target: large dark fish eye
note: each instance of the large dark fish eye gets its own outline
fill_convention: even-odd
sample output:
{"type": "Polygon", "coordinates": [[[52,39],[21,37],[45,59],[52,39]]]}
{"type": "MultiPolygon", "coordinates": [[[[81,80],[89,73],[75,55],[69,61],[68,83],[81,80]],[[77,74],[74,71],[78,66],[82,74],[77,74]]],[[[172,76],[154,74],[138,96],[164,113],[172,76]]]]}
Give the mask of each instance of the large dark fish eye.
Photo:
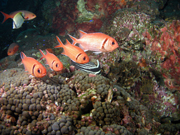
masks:
{"type": "Polygon", "coordinates": [[[113,45],[116,43],[113,41],[112,44],[113,45]]]}
{"type": "Polygon", "coordinates": [[[83,60],[86,60],[86,57],[83,57],[83,60]]]}
{"type": "Polygon", "coordinates": [[[37,72],[40,73],[41,73],[41,69],[38,68],[37,72]]]}
{"type": "Polygon", "coordinates": [[[60,64],[56,63],[56,67],[59,67],[59,65],[60,64]]]}

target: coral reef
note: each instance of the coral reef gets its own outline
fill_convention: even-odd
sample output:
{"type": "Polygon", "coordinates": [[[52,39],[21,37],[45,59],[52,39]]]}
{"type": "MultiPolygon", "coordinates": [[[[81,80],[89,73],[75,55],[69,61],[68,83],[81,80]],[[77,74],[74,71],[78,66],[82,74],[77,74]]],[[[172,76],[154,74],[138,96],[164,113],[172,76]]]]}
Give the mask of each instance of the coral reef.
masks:
{"type": "Polygon", "coordinates": [[[105,126],[104,125],[102,129],[101,129],[97,126],[82,127],[80,130],[80,133],[76,134],[79,135],[89,134],[87,133],[91,134],[95,134],[99,135],[97,134],[103,135],[108,134],[106,135],[111,134],[116,135],[120,134],[124,134],[131,135],[131,133],[126,129],[122,126],[114,124],[113,125],[105,126]]]}
{"type": "Polygon", "coordinates": [[[179,33],[180,21],[178,20],[176,21],[171,22],[173,23],[168,23],[163,27],[159,30],[156,28],[150,30],[152,31],[146,31],[144,34],[147,47],[150,47],[150,53],[153,55],[148,59],[154,59],[156,64],[157,65],[152,64],[152,67],[156,68],[157,70],[161,71],[161,72],[165,78],[165,83],[167,87],[171,89],[175,89],[179,90],[180,88],[179,84],[180,80],[179,72],[180,66],[180,61],[179,56],[180,56],[179,52],[180,44],[179,37],[179,33]]]}
{"type": "MultiPolygon", "coordinates": [[[[91,135],[100,134],[104,135],[135,134],[179,134],[180,108],[179,110],[180,98],[180,54],[179,50],[180,44],[180,20],[172,21],[173,17],[168,17],[169,15],[165,13],[166,5],[172,6],[173,1],[161,0],[101,0],[97,1],[93,0],[78,0],[74,1],[58,0],[38,0],[30,2],[30,8],[34,5],[39,8],[37,13],[38,19],[31,23],[27,22],[21,30],[16,32],[12,31],[6,35],[6,32],[2,33],[8,37],[0,36],[1,43],[6,44],[14,40],[20,45],[20,51],[25,51],[26,54],[35,58],[42,63],[45,63],[39,59],[41,56],[37,49],[48,49],[56,55],[62,60],[64,67],[62,73],[54,72],[47,68],[47,76],[40,79],[32,76],[24,72],[23,66],[19,65],[20,60],[19,55],[9,56],[0,61],[0,134],[10,134],[63,135],[91,135]],[[79,29],[89,32],[101,31],[115,38],[118,42],[119,48],[109,53],[103,53],[96,55],[91,52],[86,52],[91,60],[94,64],[98,59],[101,67],[101,74],[97,75],[90,74],[77,70],[72,66],[68,57],[61,55],[62,49],[53,49],[56,44],[55,35],[60,35],[63,42],[69,38],[66,34],[71,34],[76,37],[79,37],[76,33],[79,29]],[[156,18],[159,14],[158,8],[161,9],[161,16],[165,19],[156,18]]],[[[173,9],[177,11],[179,4],[173,9]]]]}
{"type": "MultiPolygon", "coordinates": [[[[88,74],[80,71],[76,71],[75,74],[64,82],[62,82],[63,76],[58,75],[50,78],[46,77],[42,79],[39,79],[26,75],[27,80],[19,78],[19,83],[13,83],[14,78],[8,79],[9,83],[2,83],[6,80],[1,80],[1,97],[0,101],[1,109],[1,123],[2,127],[0,131],[1,133],[10,132],[13,134],[27,133],[25,134],[53,134],[57,133],[66,134],[74,134],[76,128],[78,133],[85,132],[81,130],[83,126],[89,126],[93,124],[103,128],[103,132],[107,133],[110,132],[117,134],[120,132],[125,132],[129,134],[136,132],[139,132],[144,129],[148,132],[151,132],[152,117],[147,108],[143,106],[123,89],[118,86],[113,86],[112,82],[108,79],[99,75],[92,77],[88,74]],[[121,126],[115,125],[117,124],[121,124],[121,126]],[[137,131],[137,124],[139,129],[137,131]],[[131,110],[137,110],[135,112],[131,110]],[[8,127],[9,131],[6,130],[8,127]]],[[[16,76],[21,75],[23,70],[13,69],[17,71],[10,74],[12,71],[7,69],[7,71],[1,73],[0,75],[7,76],[16,76]]],[[[92,129],[92,132],[97,132],[92,129]]]]}
{"type": "Polygon", "coordinates": [[[41,9],[45,20],[43,24],[42,25],[47,28],[46,29],[47,31],[51,31],[51,30],[56,33],[63,36],[67,33],[71,33],[77,31],[75,30],[80,29],[88,32],[92,32],[96,31],[100,29],[103,23],[103,18],[114,13],[117,10],[123,8],[126,4],[127,3],[123,0],[118,1],[114,0],[108,1],[109,0],[101,1],[95,1],[93,0],[85,2],[84,0],[73,1],[69,1],[63,0],[62,1],[56,0],[50,2],[47,0],[46,1],[45,0],[41,9]]]}
{"type": "Polygon", "coordinates": [[[153,18],[159,15],[160,13],[158,9],[158,4],[154,1],[156,0],[147,0],[145,1],[141,0],[138,2],[131,2],[134,3],[130,5],[130,8],[137,12],[145,13],[146,14],[150,16],[152,17],[150,18],[153,18]]]}
{"type": "Polygon", "coordinates": [[[133,61],[129,61],[129,62],[124,61],[120,63],[116,63],[115,66],[111,66],[110,68],[110,72],[108,74],[108,78],[112,79],[115,84],[117,83],[120,86],[126,88],[133,86],[134,84],[138,79],[140,75],[139,68],[138,70],[138,65],[134,62],[133,61]]]}
{"type": "Polygon", "coordinates": [[[93,105],[94,109],[93,111],[92,109],[92,118],[96,121],[97,125],[103,126],[104,125],[109,125],[115,123],[120,123],[121,119],[120,115],[121,115],[120,113],[119,106],[116,105],[118,104],[107,102],[97,102],[93,105]]]}

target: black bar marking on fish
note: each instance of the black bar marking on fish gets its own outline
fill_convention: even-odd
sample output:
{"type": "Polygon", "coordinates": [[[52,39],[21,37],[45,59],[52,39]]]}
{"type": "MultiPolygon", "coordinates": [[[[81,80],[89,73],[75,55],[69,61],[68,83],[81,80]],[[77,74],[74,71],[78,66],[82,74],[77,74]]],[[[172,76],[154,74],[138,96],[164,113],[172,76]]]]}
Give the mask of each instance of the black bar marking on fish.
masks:
{"type": "Polygon", "coordinates": [[[13,20],[13,23],[15,27],[16,29],[17,27],[17,26],[13,20]]]}
{"type": "Polygon", "coordinates": [[[25,20],[23,13],[21,13],[22,18],[25,20]]]}
{"type": "Polygon", "coordinates": [[[104,46],[108,39],[109,38],[106,38],[103,43],[102,45],[102,49],[104,49],[104,46]]]}
{"type": "Polygon", "coordinates": [[[79,64],[73,61],[72,62],[72,63],[76,68],[89,73],[96,74],[100,73],[101,69],[100,71],[100,65],[98,59],[97,62],[97,66],[92,62],[91,62],[84,64],[79,64]]]}
{"type": "Polygon", "coordinates": [[[34,77],[34,72],[36,64],[34,64],[32,70],[32,74],[34,77]]]}
{"type": "Polygon", "coordinates": [[[50,69],[52,67],[53,70],[53,65],[55,61],[55,59],[51,64],[51,65],[50,69]]]}
{"type": "Polygon", "coordinates": [[[76,61],[78,58],[82,53],[79,53],[76,57],[76,61]]]}

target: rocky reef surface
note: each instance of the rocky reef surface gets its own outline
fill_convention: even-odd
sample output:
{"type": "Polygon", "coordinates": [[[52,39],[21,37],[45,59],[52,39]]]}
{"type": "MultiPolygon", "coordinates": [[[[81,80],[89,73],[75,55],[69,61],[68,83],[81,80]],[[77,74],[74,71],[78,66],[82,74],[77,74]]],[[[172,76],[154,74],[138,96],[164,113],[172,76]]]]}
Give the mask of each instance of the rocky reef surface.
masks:
{"type": "MultiPolygon", "coordinates": [[[[148,103],[143,103],[139,100],[136,99],[124,89],[118,85],[114,85],[112,81],[100,75],[97,75],[93,77],[82,71],[75,71],[70,77],[66,77],[62,74],[51,77],[46,76],[42,79],[35,78],[28,74],[25,74],[23,69],[17,68],[10,69],[7,69],[0,73],[0,91],[1,97],[0,102],[1,108],[0,112],[1,116],[0,130],[1,134],[70,134],[68,135],[76,134],[78,135],[85,134],[151,134],[169,132],[176,133],[178,130],[180,125],[171,123],[172,128],[164,129],[164,126],[166,126],[168,117],[164,118],[166,114],[158,115],[165,109],[160,104],[154,103],[157,108],[155,109],[149,108],[148,103]]],[[[176,106],[173,95],[167,94],[163,96],[170,99],[163,100],[161,104],[169,104],[169,108],[174,106],[176,106]],[[170,101],[171,99],[172,105],[170,105],[170,101]]],[[[146,89],[150,89],[145,86],[141,88],[143,94],[146,89]]],[[[154,101],[152,97],[151,104],[157,100],[160,95],[158,95],[154,101]]],[[[160,93],[160,88],[156,88],[156,93],[160,93]]],[[[141,100],[145,100],[148,97],[144,95],[141,100]]],[[[174,113],[178,113],[177,108],[174,108],[174,113]]],[[[176,121],[176,117],[174,116],[172,121],[176,121]]],[[[155,89],[152,85],[152,89],[155,89]]]]}
{"type": "MultiPolygon", "coordinates": [[[[36,13],[39,17],[34,21],[25,23],[22,28],[16,31],[10,30],[9,23],[3,24],[8,29],[0,29],[1,33],[0,40],[2,44],[8,44],[13,41],[19,44],[19,52],[12,56],[8,56],[0,60],[0,134],[7,135],[12,134],[43,135],[41,134],[54,135],[121,135],[125,135],[136,134],[140,135],[165,134],[170,135],[179,134],[180,124],[180,108],[179,110],[180,99],[180,32],[179,5],[172,1],[162,0],[109,0],[96,1],[92,0],[85,1],[85,0],[70,1],[62,0],[36,0],[32,2],[28,0],[29,5],[28,10],[37,11],[36,13]],[[61,54],[62,49],[53,49],[57,44],[55,36],[58,35],[64,44],[66,39],[71,41],[67,34],[70,34],[77,38],[79,37],[78,30],[80,29],[88,32],[93,32],[100,31],[116,39],[119,45],[117,49],[112,52],[95,55],[93,52],[86,52],[92,62],[99,60],[101,71],[100,75],[94,75],[81,71],[72,69],[70,58],[61,54]],[[27,56],[35,58],[43,64],[47,70],[47,75],[43,78],[39,79],[32,76],[24,71],[24,67],[20,64],[21,60],[19,54],[22,50],[27,56]],[[62,61],[64,68],[61,73],[51,71],[41,58],[41,55],[38,49],[47,49],[58,57],[62,61]],[[34,4],[36,8],[32,8],[34,4]]],[[[3,49],[0,45],[2,52],[5,52],[7,48],[3,49]]],[[[6,4],[13,2],[10,0],[6,4]]],[[[20,6],[24,5],[23,1],[20,6]]]]}

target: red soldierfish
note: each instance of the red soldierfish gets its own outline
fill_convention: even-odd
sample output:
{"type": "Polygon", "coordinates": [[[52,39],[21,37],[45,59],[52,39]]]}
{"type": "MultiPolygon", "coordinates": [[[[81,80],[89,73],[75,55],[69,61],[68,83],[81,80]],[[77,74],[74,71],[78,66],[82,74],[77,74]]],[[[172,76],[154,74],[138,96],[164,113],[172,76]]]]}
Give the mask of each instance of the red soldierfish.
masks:
{"type": "Polygon", "coordinates": [[[98,53],[107,52],[111,52],[117,48],[119,47],[117,41],[113,38],[105,34],[99,32],[95,33],[86,33],[80,30],[79,33],[80,31],[80,37],[81,38],[77,39],[74,37],[70,35],[69,35],[73,41],[73,45],[77,43],[81,44],[80,45],[80,48],[84,50],[85,51],[93,51],[98,54],[98,53]]]}
{"type": "Polygon", "coordinates": [[[10,44],[10,45],[7,52],[8,55],[13,55],[18,51],[19,47],[19,45],[15,43],[14,43],[10,44]]]}
{"type": "Polygon", "coordinates": [[[64,45],[61,41],[58,36],[56,36],[57,40],[59,43],[60,44],[54,47],[57,48],[61,47],[65,50],[63,51],[65,52],[61,53],[67,56],[72,60],[77,63],[82,64],[87,63],[89,62],[89,58],[85,52],[80,48],[71,44],[66,38],[66,45],[64,45]]]}
{"type": "Polygon", "coordinates": [[[25,71],[27,71],[32,75],[36,77],[41,78],[45,76],[46,74],[46,68],[39,62],[33,58],[32,57],[28,57],[22,52],[21,51],[20,56],[22,60],[23,65],[24,63],[25,71]]]}
{"type": "Polygon", "coordinates": [[[42,57],[41,59],[45,58],[46,60],[46,64],[48,64],[51,69],[55,71],[61,71],[63,69],[63,65],[61,61],[53,54],[49,52],[48,51],[46,48],[46,55],[42,52],[43,51],[39,49],[40,53],[41,51],[42,57]]]}
{"type": "Polygon", "coordinates": [[[33,13],[29,11],[21,10],[17,11],[16,11],[9,14],[3,13],[5,12],[0,11],[3,15],[4,17],[4,19],[2,23],[4,23],[7,19],[11,18],[12,20],[16,14],[20,12],[22,13],[25,20],[31,20],[37,17],[36,16],[34,13],[33,13]]]}

